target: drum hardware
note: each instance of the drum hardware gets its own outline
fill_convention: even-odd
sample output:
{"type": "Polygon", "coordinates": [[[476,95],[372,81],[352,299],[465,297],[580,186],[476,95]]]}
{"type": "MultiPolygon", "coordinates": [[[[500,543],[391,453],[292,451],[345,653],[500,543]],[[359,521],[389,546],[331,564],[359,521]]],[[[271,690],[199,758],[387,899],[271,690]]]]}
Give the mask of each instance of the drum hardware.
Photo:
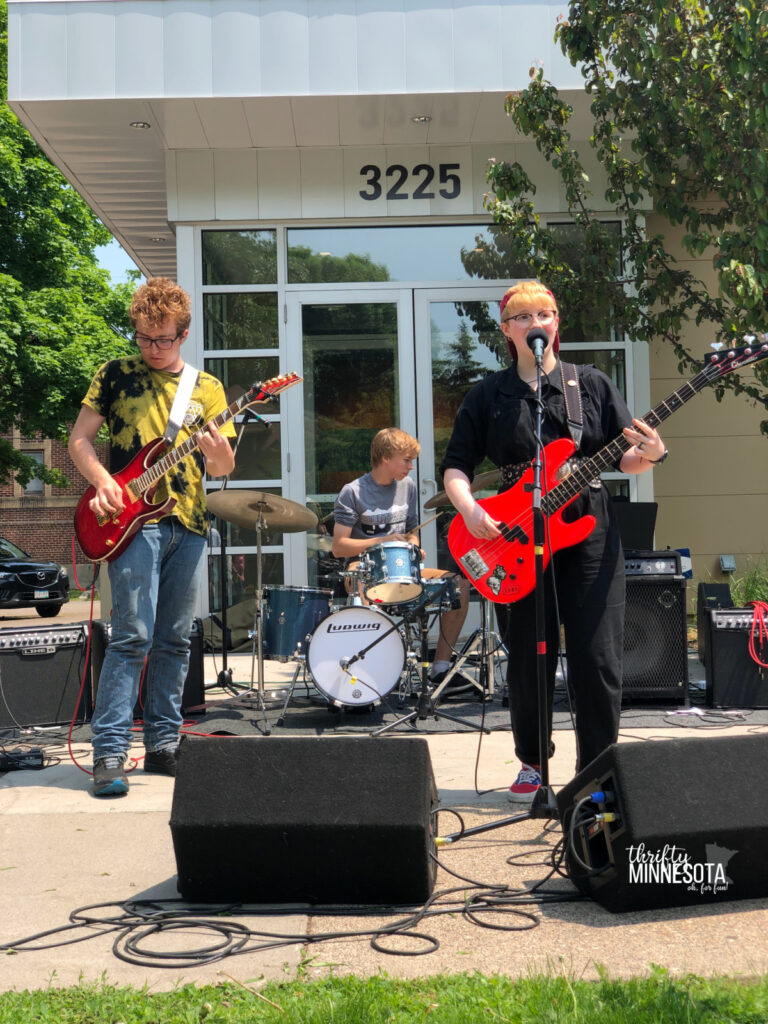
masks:
{"type": "Polygon", "coordinates": [[[285,699],[279,716],[276,722],[277,727],[284,725],[285,717],[288,706],[294,694],[300,672],[302,675],[302,681],[306,690],[306,697],[311,701],[319,701],[327,705],[327,701],[325,697],[313,697],[307,677],[306,654],[300,654],[296,656],[297,664],[289,686],[284,695],[285,699]]]}
{"type": "MultiPolygon", "coordinates": [[[[487,727],[468,722],[442,711],[438,710],[435,692],[431,690],[429,680],[428,637],[430,624],[427,606],[435,598],[427,592],[420,602],[416,604],[409,617],[417,617],[419,622],[421,662],[420,688],[417,698],[417,706],[415,710],[395,721],[373,732],[372,735],[378,736],[404,723],[419,720],[423,721],[430,717],[445,719],[486,734],[491,734],[487,727]]],[[[441,582],[441,596],[447,590],[451,577],[442,577],[441,582]]],[[[435,618],[439,612],[439,607],[434,613],[435,618]]]]}
{"type": "Polygon", "coordinates": [[[493,695],[494,690],[495,668],[494,659],[500,650],[507,654],[500,636],[491,629],[491,604],[485,598],[481,598],[481,624],[464,643],[455,661],[432,694],[433,698],[438,698],[453,678],[470,658],[477,658],[479,665],[478,680],[471,680],[481,699],[490,699],[493,695]]]}
{"type": "Polygon", "coordinates": [[[262,619],[264,592],[262,582],[262,533],[267,532],[301,532],[316,528],[318,521],[317,516],[304,506],[277,495],[266,492],[238,489],[217,491],[207,496],[208,505],[215,514],[232,523],[256,531],[257,537],[257,575],[255,601],[254,646],[251,674],[251,688],[243,695],[256,694],[259,709],[263,712],[264,731],[267,736],[271,731],[266,715],[266,706],[264,682],[262,619]],[[257,660],[258,666],[258,678],[254,681],[254,664],[257,660]]]}

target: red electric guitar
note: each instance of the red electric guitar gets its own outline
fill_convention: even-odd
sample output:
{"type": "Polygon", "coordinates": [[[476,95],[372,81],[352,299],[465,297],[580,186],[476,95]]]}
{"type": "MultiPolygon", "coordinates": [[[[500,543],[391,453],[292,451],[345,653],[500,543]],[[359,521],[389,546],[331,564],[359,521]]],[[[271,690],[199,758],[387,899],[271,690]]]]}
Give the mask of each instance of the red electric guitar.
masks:
{"type": "MultiPolygon", "coordinates": [[[[166,446],[163,438],[157,438],[147,444],[124,469],[113,475],[123,489],[124,509],[114,516],[94,514],[88,504],[95,495],[95,488],[91,485],[80,499],[74,517],[75,534],[82,550],[89,559],[96,562],[113,560],[127,545],[144,522],[167,515],[176,503],[176,498],[170,497],[163,502],[153,503],[152,498],[162,477],[183,459],[198,448],[200,435],[205,426],[160,458],[166,446]]],[[[251,405],[264,402],[302,380],[296,373],[290,373],[273,378],[262,384],[255,384],[241,397],[207,424],[221,427],[251,405]]]]}
{"type": "MultiPolygon", "coordinates": [[[[528,595],[535,588],[535,561],[531,488],[534,474],[532,466],[513,487],[493,497],[481,499],[478,503],[494,520],[500,521],[501,538],[483,540],[472,536],[460,515],[454,516],[447,537],[449,548],[465,575],[482,596],[496,603],[512,603],[528,595]]],[[[562,512],[594,478],[613,467],[632,445],[622,434],[592,457],[582,462],[571,472],[563,468],[576,449],[571,438],[559,439],[547,445],[543,451],[542,500],[546,532],[543,556],[545,568],[553,553],[583,541],[595,528],[595,517],[587,515],[569,523],[563,521],[562,512]]],[[[712,353],[705,356],[705,368],[642,418],[650,426],[655,428],[707,385],[735,369],[741,369],[768,356],[768,345],[764,334],[761,341],[720,353],[712,353]]]]}

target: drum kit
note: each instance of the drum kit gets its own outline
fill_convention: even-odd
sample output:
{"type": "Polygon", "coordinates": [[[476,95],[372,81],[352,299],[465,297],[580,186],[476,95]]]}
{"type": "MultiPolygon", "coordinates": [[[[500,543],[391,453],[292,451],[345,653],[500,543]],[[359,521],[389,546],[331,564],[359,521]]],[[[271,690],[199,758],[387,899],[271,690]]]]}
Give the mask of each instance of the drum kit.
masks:
{"type": "Polygon", "coordinates": [[[452,718],[435,710],[427,678],[427,641],[430,613],[435,619],[442,611],[460,606],[460,596],[455,577],[421,578],[419,548],[406,542],[384,542],[366,551],[355,565],[338,574],[349,582],[353,603],[335,607],[332,589],[289,586],[262,586],[262,537],[263,533],[312,531],[319,525],[316,514],[300,504],[271,493],[239,489],[222,489],[206,496],[211,512],[225,521],[257,531],[257,569],[254,630],[248,633],[254,641],[254,661],[259,665],[256,680],[252,668],[251,691],[264,715],[264,731],[269,734],[263,660],[297,663],[277,724],[282,724],[302,667],[327,705],[341,710],[368,708],[381,702],[398,688],[402,699],[418,658],[409,650],[413,638],[410,630],[418,624],[421,643],[421,683],[418,709],[399,721],[430,715],[452,718]]]}

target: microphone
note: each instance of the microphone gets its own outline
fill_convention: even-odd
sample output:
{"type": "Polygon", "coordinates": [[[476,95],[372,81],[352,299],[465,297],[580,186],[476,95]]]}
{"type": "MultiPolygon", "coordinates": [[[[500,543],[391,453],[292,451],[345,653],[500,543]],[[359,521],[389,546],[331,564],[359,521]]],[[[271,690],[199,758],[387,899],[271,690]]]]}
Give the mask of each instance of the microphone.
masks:
{"type": "Polygon", "coordinates": [[[544,350],[549,340],[547,333],[542,328],[536,328],[529,331],[526,337],[527,344],[533,352],[537,366],[541,365],[544,350]]]}

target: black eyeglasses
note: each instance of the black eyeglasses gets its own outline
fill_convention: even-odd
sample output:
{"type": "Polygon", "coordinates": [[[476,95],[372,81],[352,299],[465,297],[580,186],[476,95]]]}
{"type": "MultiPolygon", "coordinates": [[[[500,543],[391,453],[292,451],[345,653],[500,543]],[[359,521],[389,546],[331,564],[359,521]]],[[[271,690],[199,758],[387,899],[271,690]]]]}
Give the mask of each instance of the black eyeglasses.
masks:
{"type": "Polygon", "coordinates": [[[182,332],[178,332],[173,338],[151,338],[142,334],[135,334],[134,338],[136,343],[140,348],[145,349],[149,348],[154,345],[160,350],[168,350],[180,337],[182,332]]]}

